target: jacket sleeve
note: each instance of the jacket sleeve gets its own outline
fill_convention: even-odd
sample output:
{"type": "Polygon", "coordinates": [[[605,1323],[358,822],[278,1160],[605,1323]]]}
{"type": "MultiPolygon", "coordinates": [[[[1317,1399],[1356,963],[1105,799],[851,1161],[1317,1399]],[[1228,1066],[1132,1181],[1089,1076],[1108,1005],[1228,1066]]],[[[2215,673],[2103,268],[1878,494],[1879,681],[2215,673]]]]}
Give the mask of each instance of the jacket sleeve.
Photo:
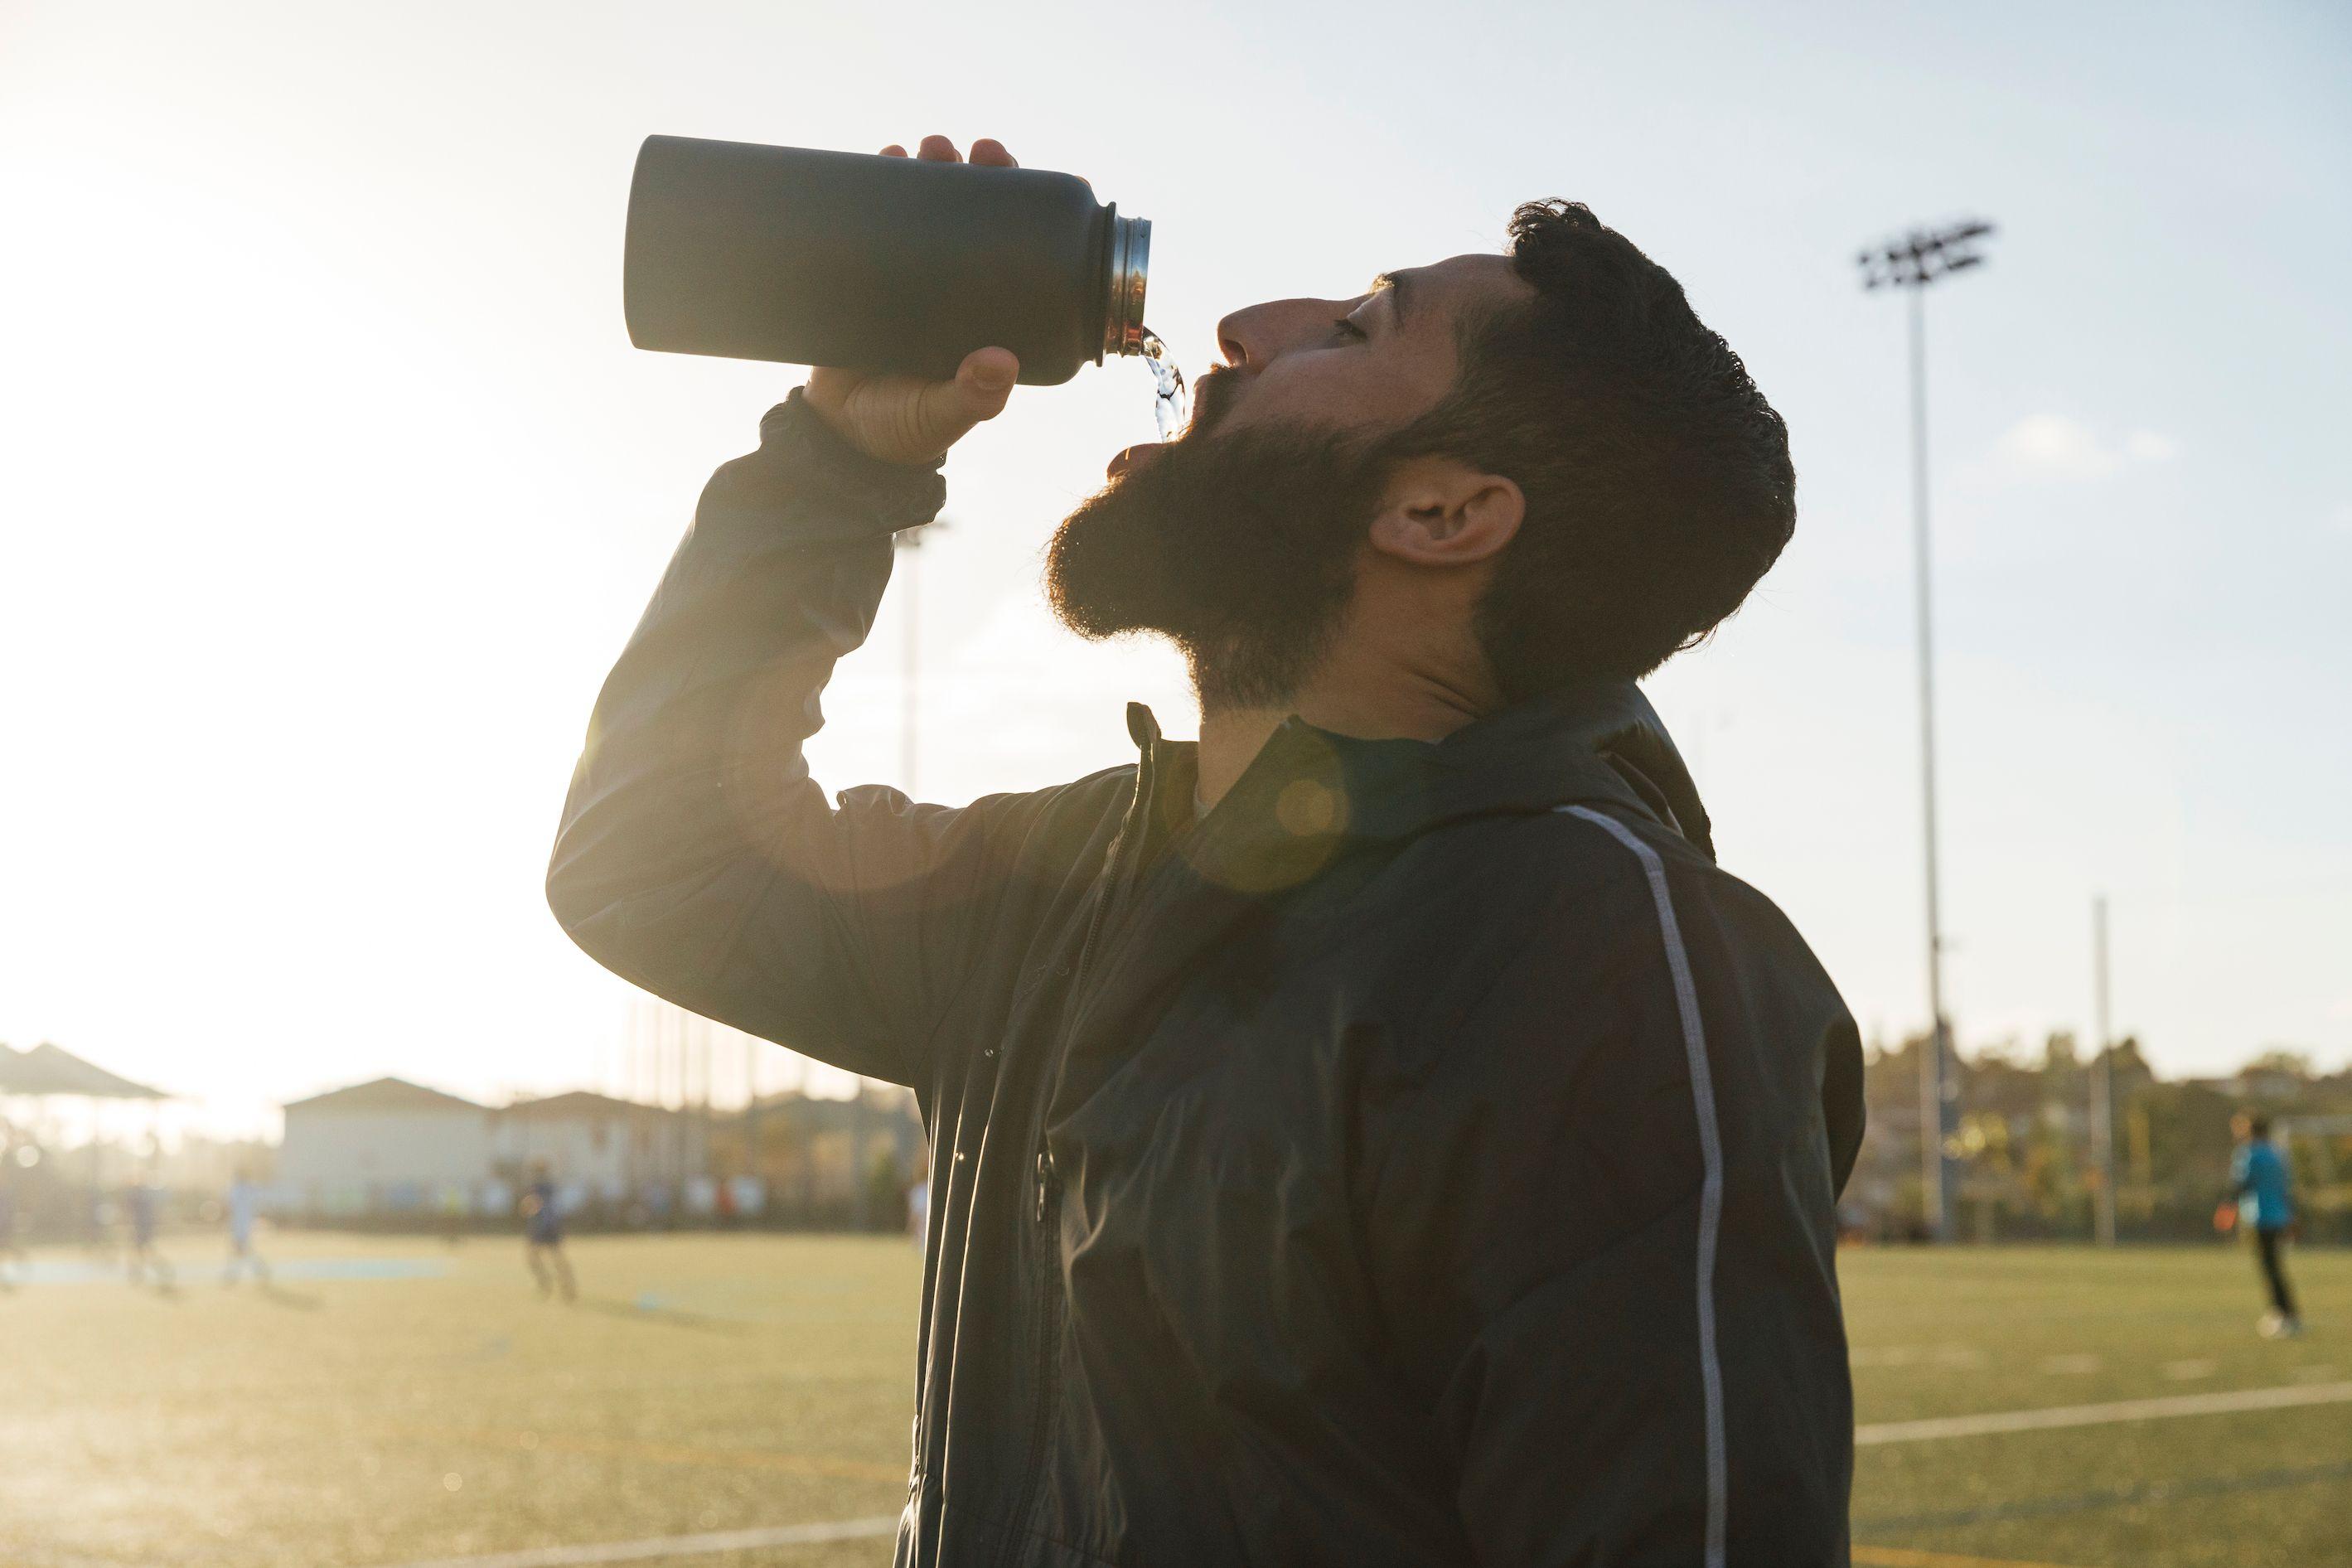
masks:
{"type": "Polygon", "coordinates": [[[1832,990],[1791,1005],[1742,911],[1717,906],[1701,872],[1675,889],[1676,927],[1663,929],[1644,866],[1631,855],[1602,888],[1579,882],[1511,959],[1453,1010],[1364,1119],[1361,1225],[1382,1321],[1408,1383],[1433,1413],[1440,1460],[1456,1479],[1459,1520],[1480,1563],[1591,1568],[1761,1562],[1844,1564],[1852,1446],[1849,1374],[1833,1268],[1832,1141],[1822,1106],[1828,1057],[1860,1047],[1832,990]]]}
{"type": "Polygon", "coordinates": [[[996,846],[1039,808],[1037,796],[994,797],[959,810],[912,804],[897,791],[871,787],[845,794],[836,808],[809,775],[803,744],[823,723],[819,697],[836,660],[866,639],[891,568],[893,531],[930,521],[944,499],[939,474],[867,459],[827,430],[794,395],[762,420],[759,450],[721,467],[703,491],[692,525],[598,698],[565,805],[546,884],[551,906],[572,940],[613,972],[687,1008],[863,1074],[916,1083],[932,1024],[965,966],[1003,876],[996,846]]]}

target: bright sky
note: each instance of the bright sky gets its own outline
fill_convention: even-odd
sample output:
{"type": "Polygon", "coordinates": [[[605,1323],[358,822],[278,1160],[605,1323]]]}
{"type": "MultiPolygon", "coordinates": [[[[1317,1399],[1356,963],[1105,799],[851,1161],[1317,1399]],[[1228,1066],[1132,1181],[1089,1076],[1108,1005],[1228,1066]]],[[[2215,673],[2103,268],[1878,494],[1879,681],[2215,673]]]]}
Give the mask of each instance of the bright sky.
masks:
{"type": "MultiPolygon", "coordinates": [[[[1268,296],[1351,293],[1378,270],[1497,246],[1509,207],[1540,195],[1583,198],[1675,272],[1790,422],[1803,516],[1790,553],[1734,625],[1652,683],[1716,813],[1725,863],[1790,910],[1871,1034],[1925,1022],[1902,309],[1856,288],[1854,249],[1906,224],[1981,213],[2002,225],[1990,265],[1929,300],[1950,997],[1963,1047],[2088,1022],[2090,900],[2113,895],[2116,1017],[2167,1071],[2217,1071],[2273,1043],[2352,1061],[2352,487],[2344,431],[2352,409],[2352,23],[2339,7],[1496,5],[971,5],[0,3],[0,1041],[51,1040],[244,1119],[276,1099],[388,1071],[477,1095],[610,1080],[634,994],[570,947],[541,903],[542,864],[587,709],[713,465],[753,444],[757,418],[800,372],[634,352],[619,319],[620,237],[634,148],[650,132],[864,150],[927,133],[990,134],[1155,222],[1151,321],[1196,369],[1221,312],[1268,296]]],[[[1035,588],[1041,543],[1117,447],[1150,435],[1150,375],[1126,363],[1021,396],[950,465],[950,528],[924,552],[923,794],[946,801],[1066,779],[1128,755],[1119,704],[1141,696],[1181,733],[1194,719],[1170,655],[1077,646],[1050,625],[1035,588]]],[[[836,680],[814,761],[831,785],[898,779],[902,595],[836,680]]]]}

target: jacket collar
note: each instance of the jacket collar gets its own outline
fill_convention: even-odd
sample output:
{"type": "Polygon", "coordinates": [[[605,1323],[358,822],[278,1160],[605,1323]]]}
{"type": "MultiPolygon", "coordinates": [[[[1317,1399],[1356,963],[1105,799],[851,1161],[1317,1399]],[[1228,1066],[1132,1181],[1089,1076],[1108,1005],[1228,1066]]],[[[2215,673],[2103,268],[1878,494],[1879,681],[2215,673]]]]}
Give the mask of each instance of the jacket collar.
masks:
{"type": "MultiPolygon", "coordinates": [[[[1057,1115],[1087,1098],[1112,1068],[1137,1012],[1194,970],[1197,959],[1244,921],[1265,916],[1266,900],[1349,863],[1347,849],[1378,841],[1398,843],[1448,822],[1487,816],[1538,814],[1573,804],[1606,804],[1677,832],[1711,858],[1706,816],[1662,723],[1632,682],[1606,682],[1558,692],[1478,721],[1440,742],[1358,740],[1319,729],[1295,716],[1282,723],[1229,794],[1198,824],[1191,822],[1198,747],[1163,739],[1148,708],[1129,703],[1128,725],[1142,756],[1121,842],[1143,841],[1112,858],[1108,903],[1120,907],[1138,881],[1155,919],[1114,921],[1096,986],[1077,1001],[1069,1052],[1053,1096],[1057,1115]]],[[[1369,856],[1351,861],[1359,875],[1381,863],[1369,856]]]]}
{"type": "MultiPolygon", "coordinates": [[[[1482,718],[1438,742],[1361,739],[1335,734],[1293,715],[1280,725],[1226,798],[1181,842],[1186,858],[1211,879],[1233,886],[1271,888],[1293,884],[1327,864],[1348,841],[1402,841],[1449,822],[1482,816],[1532,814],[1576,804],[1614,805],[1678,834],[1712,859],[1710,824],[1688,773],[1655,710],[1631,680],[1595,680],[1565,688],[1482,718]]],[[[1143,753],[1144,780],[1174,814],[1187,807],[1197,768],[1194,744],[1164,741],[1148,708],[1129,704],[1129,730],[1143,753]]]]}

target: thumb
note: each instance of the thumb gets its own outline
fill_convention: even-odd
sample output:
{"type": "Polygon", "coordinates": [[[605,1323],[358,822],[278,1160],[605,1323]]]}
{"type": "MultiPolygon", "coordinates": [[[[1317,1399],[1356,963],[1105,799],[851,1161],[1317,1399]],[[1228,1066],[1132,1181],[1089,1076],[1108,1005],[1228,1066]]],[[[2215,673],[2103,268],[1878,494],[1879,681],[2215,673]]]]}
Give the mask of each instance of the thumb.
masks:
{"type": "Polygon", "coordinates": [[[977,350],[966,356],[959,367],[955,380],[956,392],[973,423],[993,417],[1004,407],[1019,373],[1019,361],[1010,351],[992,347],[977,350]]]}
{"type": "Polygon", "coordinates": [[[977,424],[994,417],[1005,405],[1018,373],[1018,361],[1011,352],[999,347],[974,351],[961,362],[953,379],[923,386],[912,409],[912,425],[907,443],[910,449],[943,453],[977,424]]]}

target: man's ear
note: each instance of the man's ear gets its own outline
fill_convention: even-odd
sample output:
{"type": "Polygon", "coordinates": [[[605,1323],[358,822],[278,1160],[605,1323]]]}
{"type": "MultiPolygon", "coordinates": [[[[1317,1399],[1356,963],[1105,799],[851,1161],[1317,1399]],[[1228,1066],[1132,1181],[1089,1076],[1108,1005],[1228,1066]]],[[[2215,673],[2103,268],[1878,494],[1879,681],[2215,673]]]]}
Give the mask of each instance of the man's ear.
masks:
{"type": "Polygon", "coordinates": [[[1515,480],[1480,470],[1450,458],[1431,456],[1404,460],[1392,472],[1368,536],[1372,549],[1409,563],[1431,566],[1473,565],[1491,560],[1514,538],[1524,518],[1525,499],[1515,480]]]}

